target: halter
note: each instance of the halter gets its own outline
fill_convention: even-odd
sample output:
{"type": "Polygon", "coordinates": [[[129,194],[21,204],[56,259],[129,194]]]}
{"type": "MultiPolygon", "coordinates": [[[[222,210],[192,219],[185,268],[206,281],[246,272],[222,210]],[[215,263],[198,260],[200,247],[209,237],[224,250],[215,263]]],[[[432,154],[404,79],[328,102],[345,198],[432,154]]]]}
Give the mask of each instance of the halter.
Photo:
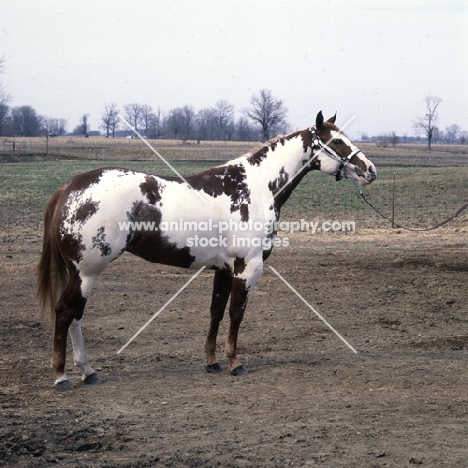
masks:
{"type": "MultiPolygon", "coordinates": [[[[321,141],[316,132],[316,127],[309,127],[313,138],[312,143],[312,147],[319,147],[321,152],[323,150],[336,160],[340,162],[340,164],[336,172],[335,176],[337,181],[339,181],[343,178],[342,173],[345,168],[349,163],[351,158],[362,150],[357,148],[344,158],[342,158],[331,148],[326,144],[321,141]]],[[[314,159],[318,156],[318,152],[314,157],[314,159]]]]}

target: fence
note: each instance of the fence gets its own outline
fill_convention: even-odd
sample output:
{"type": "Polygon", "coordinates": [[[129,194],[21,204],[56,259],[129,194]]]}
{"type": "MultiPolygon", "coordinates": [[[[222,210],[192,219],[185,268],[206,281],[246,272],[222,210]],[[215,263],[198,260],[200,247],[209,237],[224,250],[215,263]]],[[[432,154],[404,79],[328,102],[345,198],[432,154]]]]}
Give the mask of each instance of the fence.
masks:
{"type": "MultiPolygon", "coordinates": [[[[378,167],[378,180],[372,185],[360,188],[371,203],[387,217],[404,226],[421,229],[432,226],[452,215],[464,204],[468,201],[468,167],[411,167],[407,168],[395,167],[382,167],[378,167]]],[[[301,217],[311,216],[316,219],[335,220],[355,220],[358,226],[368,228],[391,227],[391,223],[385,220],[362,200],[354,183],[347,181],[335,182],[331,177],[320,181],[315,191],[311,186],[301,187],[292,195],[293,205],[299,207],[295,214],[292,209],[283,214],[289,217],[301,217]]],[[[453,227],[462,225],[468,214],[468,210],[452,223],[453,227]]]]}
{"type": "MultiPolygon", "coordinates": [[[[362,149],[376,165],[378,172],[377,182],[362,189],[367,198],[389,218],[394,212],[395,222],[414,228],[429,227],[450,216],[468,200],[468,147],[439,147],[430,152],[422,146],[400,147],[383,149],[368,145],[362,149]]],[[[49,196],[66,180],[72,175],[105,165],[118,165],[154,173],[166,173],[170,172],[142,142],[129,141],[113,142],[100,139],[100,145],[91,141],[88,147],[75,143],[69,145],[66,151],[58,151],[59,145],[50,147],[47,157],[35,150],[35,142],[17,142],[14,153],[9,145],[0,155],[0,219],[3,227],[24,225],[37,226],[41,225],[43,208],[49,196]],[[19,161],[10,165],[4,161],[19,161]]],[[[282,219],[293,219],[355,221],[357,228],[390,228],[391,224],[383,219],[363,202],[353,182],[346,180],[336,183],[334,178],[317,173],[310,173],[299,185],[282,211],[282,219]]],[[[216,164],[214,160],[223,161],[245,153],[253,144],[229,143],[182,144],[175,142],[152,142],[165,157],[183,174],[193,173],[216,164]]],[[[448,226],[455,228],[466,225],[468,213],[464,213],[448,226]]]]}
{"type": "MultiPolygon", "coordinates": [[[[17,138],[13,140],[2,139],[0,156],[7,160],[23,160],[27,157],[31,160],[45,158],[90,160],[107,161],[144,161],[154,159],[154,154],[143,141],[137,138],[123,138],[109,139],[102,137],[59,137],[50,139],[40,138],[17,138]]],[[[151,140],[150,143],[168,160],[229,160],[249,151],[257,143],[247,142],[192,141],[164,140],[151,140]]]]}

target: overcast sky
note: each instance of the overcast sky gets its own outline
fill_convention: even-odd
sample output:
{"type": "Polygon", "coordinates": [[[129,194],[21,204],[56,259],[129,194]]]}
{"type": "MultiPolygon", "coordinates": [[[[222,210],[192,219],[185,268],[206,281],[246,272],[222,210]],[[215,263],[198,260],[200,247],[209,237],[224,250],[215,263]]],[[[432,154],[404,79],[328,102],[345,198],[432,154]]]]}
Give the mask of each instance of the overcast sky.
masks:
{"type": "Polygon", "coordinates": [[[364,132],[370,135],[394,131],[401,135],[414,135],[412,121],[425,113],[423,98],[430,93],[443,98],[439,113],[439,127],[443,129],[454,123],[468,131],[468,0],[318,0],[111,0],[107,1],[73,0],[0,0],[0,54],[5,60],[5,73],[0,79],[13,98],[11,106],[32,105],[40,115],[67,119],[69,132],[78,124],[80,115],[88,112],[92,129],[97,129],[104,104],[116,101],[121,109],[128,103],[148,104],[164,111],[190,103],[196,110],[213,106],[220,98],[232,102],[238,113],[249,104],[250,96],[263,88],[270,89],[289,109],[288,119],[293,129],[304,128],[314,123],[316,112],[322,109],[327,117],[338,111],[338,124],[344,124],[352,115],[357,117],[346,131],[353,138],[364,132]]]}

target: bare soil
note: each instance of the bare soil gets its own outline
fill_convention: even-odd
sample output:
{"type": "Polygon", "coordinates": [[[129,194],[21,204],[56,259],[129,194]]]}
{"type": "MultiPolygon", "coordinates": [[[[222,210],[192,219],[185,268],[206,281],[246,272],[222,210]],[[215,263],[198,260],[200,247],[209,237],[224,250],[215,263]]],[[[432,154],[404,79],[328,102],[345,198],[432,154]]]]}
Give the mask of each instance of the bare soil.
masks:
{"type": "MultiPolygon", "coordinates": [[[[83,385],[68,353],[68,373],[75,385],[73,392],[56,392],[52,386],[54,375],[49,366],[52,341],[50,326],[38,314],[35,299],[35,269],[41,245],[41,232],[15,227],[0,234],[1,335],[0,340],[0,466],[179,467],[271,467],[304,466],[345,467],[466,466],[468,458],[468,291],[467,230],[447,227],[428,234],[407,233],[396,230],[358,231],[351,234],[290,234],[290,248],[277,249],[268,260],[263,276],[252,294],[240,334],[240,355],[250,372],[248,376],[212,375],[204,371],[203,343],[208,324],[212,272],[204,272],[120,354],[116,352],[194,273],[146,262],[126,254],[102,275],[88,303],[84,334],[91,362],[103,382],[90,386],[83,385]],[[272,266],[343,335],[358,352],[354,354],[267,266],[272,266]]],[[[220,330],[219,351],[224,368],[227,363],[222,353],[227,323],[220,330]]]]}

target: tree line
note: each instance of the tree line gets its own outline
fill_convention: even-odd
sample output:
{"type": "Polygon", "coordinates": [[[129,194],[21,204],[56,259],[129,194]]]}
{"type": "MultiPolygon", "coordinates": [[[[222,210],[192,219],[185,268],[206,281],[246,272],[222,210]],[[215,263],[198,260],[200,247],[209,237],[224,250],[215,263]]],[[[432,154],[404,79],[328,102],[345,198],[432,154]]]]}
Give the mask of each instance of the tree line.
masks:
{"type": "MultiPolygon", "coordinates": [[[[259,141],[265,141],[277,134],[288,132],[287,109],[282,100],[274,96],[270,90],[263,89],[251,97],[249,106],[241,110],[240,117],[235,118],[235,107],[225,99],[217,101],[214,106],[197,110],[189,104],[163,112],[160,107],[154,108],[147,104],[132,103],[124,105],[121,110],[115,102],[104,104],[100,118],[100,129],[107,138],[111,138],[135,135],[121,117],[140,134],[149,139],[163,138],[181,140],[259,141]]],[[[68,134],[68,122],[61,118],[50,118],[39,115],[32,106],[26,105],[9,108],[8,103],[11,97],[0,90],[0,136],[21,136],[30,137],[41,136],[54,137],[68,134]]],[[[98,133],[92,131],[89,122],[89,114],[82,114],[76,127],[72,130],[72,134],[86,137],[98,133]]]]}
{"type": "MultiPolygon", "coordinates": [[[[287,109],[282,100],[274,96],[271,90],[263,89],[251,96],[248,106],[240,110],[236,118],[236,108],[227,100],[221,99],[212,106],[197,110],[190,104],[164,111],[147,104],[132,103],[124,105],[121,110],[116,102],[107,103],[103,106],[99,123],[99,129],[107,138],[111,138],[135,135],[121,117],[141,135],[149,139],[157,139],[162,138],[179,140],[264,141],[280,133],[286,133],[291,129],[287,119],[287,109]]],[[[11,96],[0,82],[0,136],[50,137],[68,135],[68,123],[66,119],[41,116],[32,106],[27,105],[10,107],[11,96]]],[[[430,149],[432,143],[468,144],[468,132],[462,130],[458,124],[452,124],[443,130],[437,126],[437,111],[442,101],[441,97],[429,95],[425,97],[426,113],[412,122],[416,136],[423,135],[430,149]]],[[[401,137],[391,133],[369,138],[364,132],[360,136],[361,141],[373,141],[382,146],[396,145],[401,142],[420,141],[417,137],[401,137]]],[[[69,133],[86,137],[101,132],[92,132],[89,122],[89,114],[84,113],[79,119],[79,124],[69,133]]],[[[0,56],[0,73],[3,73],[4,61],[0,56]]]]}
{"type": "Polygon", "coordinates": [[[369,137],[366,133],[361,132],[359,140],[365,142],[373,142],[379,147],[383,147],[394,146],[400,143],[418,143],[425,142],[430,150],[432,144],[468,144],[468,132],[463,130],[459,125],[455,124],[448,126],[444,130],[437,125],[438,117],[438,109],[443,100],[439,96],[429,95],[422,100],[425,103],[426,111],[424,115],[416,118],[413,122],[414,136],[398,136],[395,132],[369,137]]]}

